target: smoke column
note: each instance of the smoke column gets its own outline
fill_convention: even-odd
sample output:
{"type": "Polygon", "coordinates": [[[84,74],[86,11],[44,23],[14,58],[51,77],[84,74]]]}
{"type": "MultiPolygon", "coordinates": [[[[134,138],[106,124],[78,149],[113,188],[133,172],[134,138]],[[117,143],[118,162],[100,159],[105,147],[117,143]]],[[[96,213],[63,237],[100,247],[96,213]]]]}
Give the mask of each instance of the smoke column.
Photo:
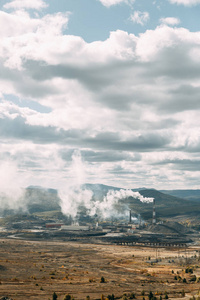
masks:
{"type": "Polygon", "coordinates": [[[61,200],[61,203],[60,203],[63,214],[70,215],[74,218],[77,214],[79,206],[82,205],[86,207],[88,209],[90,209],[90,205],[93,194],[92,191],[86,189],[82,189],[82,185],[86,182],[86,174],[85,170],[86,168],[82,159],[80,151],[77,150],[73,152],[72,158],[72,162],[70,168],[70,173],[71,179],[66,186],[59,190],[59,196],[61,200]]]}
{"type": "MultiPolygon", "coordinates": [[[[120,200],[130,197],[132,197],[139,200],[144,203],[148,203],[153,202],[153,198],[148,198],[144,197],[138,192],[134,192],[130,190],[128,190],[120,189],[119,191],[111,190],[109,190],[107,194],[103,199],[103,201],[99,201],[93,202],[93,207],[91,211],[91,215],[96,213],[101,215],[102,217],[106,218],[113,217],[111,216],[116,217],[120,216],[118,205],[120,200]]],[[[124,215],[124,210],[130,209],[127,206],[122,208],[122,212],[124,215]]]]}
{"type": "Polygon", "coordinates": [[[86,183],[87,175],[85,171],[86,167],[81,157],[80,151],[75,151],[72,157],[72,162],[70,168],[71,182],[59,191],[59,195],[61,200],[61,208],[63,213],[67,215],[76,216],[79,208],[79,206],[84,206],[87,210],[87,215],[94,216],[96,213],[99,217],[103,218],[117,217],[124,216],[124,211],[130,209],[125,205],[119,204],[119,200],[131,197],[138,199],[142,202],[148,203],[153,202],[153,198],[146,198],[142,196],[139,192],[134,192],[130,190],[126,190],[122,189],[118,191],[113,190],[109,190],[106,196],[101,200],[93,200],[93,191],[83,188],[83,185],[86,183]]]}
{"type": "Polygon", "coordinates": [[[6,161],[2,162],[1,160],[0,165],[0,180],[1,184],[0,191],[0,206],[2,211],[5,209],[9,209],[20,210],[18,209],[26,210],[26,206],[24,196],[25,192],[23,188],[21,188],[21,185],[19,173],[17,165],[12,161],[6,161]]]}

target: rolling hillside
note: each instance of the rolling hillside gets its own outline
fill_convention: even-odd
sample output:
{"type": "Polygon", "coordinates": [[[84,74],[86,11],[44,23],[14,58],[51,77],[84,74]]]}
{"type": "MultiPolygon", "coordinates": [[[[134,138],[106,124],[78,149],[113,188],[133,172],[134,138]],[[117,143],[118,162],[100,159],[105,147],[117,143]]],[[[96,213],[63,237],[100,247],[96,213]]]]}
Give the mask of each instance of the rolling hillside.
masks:
{"type": "MultiPolygon", "coordinates": [[[[187,191],[184,193],[182,192],[183,197],[181,198],[171,195],[166,191],[166,193],[161,192],[154,189],[149,189],[142,188],[138,189],[133,189],[132,192],[139,191],[143,197],[147,197],[154,198],[156,203],[156,210],[157,218],[170,217],[176,216],[180,215],[195,216],[200,214],[200,203],[197,202],[190,199],[186,199],[187,191]]],[[[39,187],[27,187],[25,195],[26,209],[28,213],[55,211],[61,211],[60,203],[60,199],[56,190],[52,189],[46,189],[39,187]]],[[[143,203],[139,200],[132,197],[128,197],[120,200],[118,203],[125,204],[127,208],[131,209],[133,213],[140,214],[144,219],[148,219],[152,218],[152,203],[143,203]]],[[[121,189],[115,187],[99,184],[85,184],[81,188],[91,190],[93,194],[92,201],[102,201],[104,197],[105,197],[109,190],[119,191],[121,189]]],[[[18,212],[20,212],[11,210],[7,211],[0,210],[1,215],[5,213],[7,214],[18,212]]],[[[187,193],[191,195],[190,191],[187,193]]]]}
{"type": "Polygon", "coordinates": [[[164,190],[160,191],[162,192],[169,195],[177,197],[184,199],[195,201],[200,203],[200,191],[199,189],[197,190],[164,190]]]}

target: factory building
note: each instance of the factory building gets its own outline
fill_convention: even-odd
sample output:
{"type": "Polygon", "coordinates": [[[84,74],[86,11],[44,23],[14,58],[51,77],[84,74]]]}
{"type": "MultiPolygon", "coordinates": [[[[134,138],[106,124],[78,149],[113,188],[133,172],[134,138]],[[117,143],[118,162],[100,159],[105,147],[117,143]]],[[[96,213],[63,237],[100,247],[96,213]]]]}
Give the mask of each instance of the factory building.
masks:
{"type": "Polygon", "coordinates": [[[68,231],[86,231],[90,230],[90,226],[86,226],[72,225],[62,225],[61,228],[61,230],[68,231]]]}
{"type": "Polygon", "coordinates": [[[62,225],[63,227],[64,223],[46,223],[46,228],[53,228],[58,229],[56,228],[61,228],[62,225]]]}

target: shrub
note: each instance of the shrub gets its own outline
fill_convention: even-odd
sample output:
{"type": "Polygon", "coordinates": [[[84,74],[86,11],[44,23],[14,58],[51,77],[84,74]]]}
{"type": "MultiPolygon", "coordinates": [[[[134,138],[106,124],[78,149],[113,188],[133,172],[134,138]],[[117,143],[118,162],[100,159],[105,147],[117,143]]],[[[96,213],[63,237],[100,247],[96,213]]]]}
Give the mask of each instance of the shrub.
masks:
{"type": "Polygon", "coordinates": [[[142,290],[141,295],[144,296],[145,296],[145,292],[146,291],[142,290]]]}
{"type": "Polygon", "coordinates": [[[131,293],[130,295],[130,299],[136,299],[135,293],[131,293]]]}
{"type": "Polygon", "coordinates": [[[100,280],[100,283],[105,283],[105,278],[102,276],[100,280]]]}
{"type": "Polygon", "coordinates": [[[50,275],[55,275],[55,272],[53,271],[48,274],[50,275]]]}
{"type": "Polygon", "coordinates": [[[196,279],[196,275],[194,275],[190,278],[190,282],[192,282],[196,281],[197,277],[196,279]]]}
{"type": "Polygon", "coordinates": [[[181,292],[181,296],[184,297],[185,297],[185,291],[183,289],[181,292]]]}
{"type": "Polygon", "coordinates": [[[154,297],[152,292],[150,291],[148,296],[149,300],[152,300],[153,298],[154,297]]]}
{"type": "Polygon", "coordinates": [[[108,295],[107,298],[109,300],[114,300],[115,298],[113,293],[112,295],[108,295]]]}
{"type": "Polygon", "coordinates": [[[189,267],[185,269],[185,273],[188,273],[193,274],[193,268],[190,267],[189,269],[189,267]]]}
{"type": "Polygon", "coordinates": [[[52,300],[53,298],[53,300],[57,300],[57,296],[58,297],[56,293],[54,291],[53,296],[52,300]]]}
{"type": "Polygon", "coordinates": [[[67,294],[66,296],[65,294],[64,300],[71,300],[72,299],[71,295],[67,294]]]}

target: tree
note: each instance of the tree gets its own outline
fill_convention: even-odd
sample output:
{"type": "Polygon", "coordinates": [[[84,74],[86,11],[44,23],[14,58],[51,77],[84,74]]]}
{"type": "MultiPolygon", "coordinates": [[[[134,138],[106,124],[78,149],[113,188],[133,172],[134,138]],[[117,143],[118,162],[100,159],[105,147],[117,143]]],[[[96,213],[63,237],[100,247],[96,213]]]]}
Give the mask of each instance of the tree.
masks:
{"type": "Polygon", "coordinates": [[[102,276],[100,280],[100,283],[105,283],[105,278],[102,276]]]}
{"type": "Polygon", "coordinates": [[[56,293],[54,291],[53,296],[52,300],[53,298],[53,300],[57,300],[57,296],[58,297],[56,293]]]}
{"type": "Polygon", "coordinates": [[[152,300],[153,298],[154,297],[152,292],[150,291],[148,296],[149,300],[152,300]]]}

